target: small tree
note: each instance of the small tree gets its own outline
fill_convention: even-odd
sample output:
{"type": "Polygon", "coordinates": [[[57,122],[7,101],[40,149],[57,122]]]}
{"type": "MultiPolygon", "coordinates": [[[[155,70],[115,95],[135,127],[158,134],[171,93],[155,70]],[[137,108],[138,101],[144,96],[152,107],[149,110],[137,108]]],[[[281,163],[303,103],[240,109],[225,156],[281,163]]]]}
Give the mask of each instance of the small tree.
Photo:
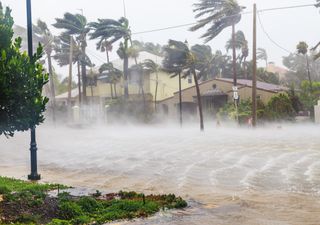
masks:
{"type": "Polygon", "coordinates": [[[277,95],[272,97],[268,103],[266,109],[267,117],[272,120],[293,120],[295,113],[292,103],[288,95],[280,93],[280,94],[277,95]]]}
{"type": "Polygon", "coordinates": [[[13,136],[15,131],[25,131],[39,124],[44,121],[43,113],[45,110],[45,106],[48,101],[46,97],[42,96],[42,88],[48,81],[48,74],[44,73],[43,67],[39,62],[39,60],[42,56],[42,49],[41,45],[38,47],[37,52],[30,59],[27,54],[20,52],[22,38],[18,38],[13,41],[13,31],[12,29],[14,22],[11,16],[11,10],[7,7],[4,11],[0,2],[0,86],[0,135],[13,136]]]}

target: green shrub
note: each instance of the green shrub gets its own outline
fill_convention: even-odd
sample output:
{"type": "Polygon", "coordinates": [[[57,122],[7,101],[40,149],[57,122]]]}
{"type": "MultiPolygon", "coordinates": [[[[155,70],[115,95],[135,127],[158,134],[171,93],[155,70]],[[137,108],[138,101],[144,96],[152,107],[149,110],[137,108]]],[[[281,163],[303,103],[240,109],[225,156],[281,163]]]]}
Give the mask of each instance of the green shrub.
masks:
{"type": "Polygon", "coordinates": [[[49,225],[73,225],[70,221],[57,219],[53,219],[50,223],[47,224],[49,225]]]}
{"type": "Polygon", "coordinates": [[[287,94],[285,94],[281,93],[277,95],[272,97],[268,103],[266,109],[266,117],[271,120],[291,120],[295,117],[295,112],[290,99],[287,94]]]}
{"type": "Polygon", "coordinates": [[[83,215],[83,211],[82,211],[81,207],[74,202],[69,202],[65,201],[60,203],[59,204],[59,216],[63,219],[70,220],[83,215]]]}

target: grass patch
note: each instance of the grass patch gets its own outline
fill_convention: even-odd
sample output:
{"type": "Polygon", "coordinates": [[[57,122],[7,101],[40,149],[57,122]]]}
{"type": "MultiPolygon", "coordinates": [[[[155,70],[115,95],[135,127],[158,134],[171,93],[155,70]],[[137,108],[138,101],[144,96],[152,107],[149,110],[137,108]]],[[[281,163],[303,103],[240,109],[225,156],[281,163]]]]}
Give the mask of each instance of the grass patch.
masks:
{"type": "MultiPolygon", "coordinates": [[[[38,224],[61,225],[101,224],[121,219],[130,219],[140,217],[147,217],[161,210],[183,208],[188,205],[183,199],[172,194],[166,195],[146,195],[134,192],[122,192],[104,195],[98,191],[90,196],[72,196],[66,192],[61,193],[55,197],[49,196],[47,192],[58,188],[58,185],[31,183],[9,178],[0,177],[0,194],[2,198],[0,201],[0,224],[38,224]]],[[[65,186],[60,185],[59,188],[65,188],[65,186]]]]}

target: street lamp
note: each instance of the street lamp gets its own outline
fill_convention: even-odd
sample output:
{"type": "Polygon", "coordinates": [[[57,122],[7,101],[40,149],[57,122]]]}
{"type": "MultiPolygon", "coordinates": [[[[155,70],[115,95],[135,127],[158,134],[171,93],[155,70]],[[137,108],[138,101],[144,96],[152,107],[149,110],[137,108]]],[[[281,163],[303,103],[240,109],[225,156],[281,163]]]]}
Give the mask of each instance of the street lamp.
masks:
{"type": "MultiPolygon", "coordinates": [[[[31,127],[31,141],[30,146],[31,166],[31,174],[27,176],[29,180],[34,180],[32,181],[40,180],[40,174],[38,174],[37,169],[37,150],[36,137],[36,133],[35,126],[31,127]]],[[[32,56],[33,58],[33,54],[32,25],[31,4],[31,0],[26,0],[27,12],[27,26],[28,46],[28,54],[31,60],[32,56]]]]}

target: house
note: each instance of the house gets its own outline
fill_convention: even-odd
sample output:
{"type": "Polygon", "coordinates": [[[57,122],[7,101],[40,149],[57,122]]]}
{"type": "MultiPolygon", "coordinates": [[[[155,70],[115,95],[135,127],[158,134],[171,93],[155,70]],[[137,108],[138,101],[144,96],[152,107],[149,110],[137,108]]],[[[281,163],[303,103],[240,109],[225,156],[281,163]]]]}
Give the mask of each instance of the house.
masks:
{"type": "Polygon", "coordinates": [[[282,67],[277,66],[274,62],[269,62],[267,66],[266,71],[269,72],[276,74],[278,74],[280,80],[283,80],[288,72],[289,72],[288,70],[282,67]]]}
{"type": "MultiPolygon", "coordinates": [[[[204,114],[215,116],[218,111],[222,107],[228,102],[233,102],[233,79],[223,78],[216,78],[216,79],[205,81],[199,84],[204,114]]],[[[197,106],[197,101],[196,90],[195,86],[191,86],[182,90],[182,109],[185,115],[196,115],[198,111],[197,106]]],[[[285,93],[288,89],[282,86],[258,81],[257,84],[257,98],[261,100],[265,104],[275,95],[279,93],[285,93]]],[[[179,109],[179,92],[175,92],[173,96],[158,102],[159,107],[164,114],[171,116],[177,116],[179,109]]],[[[237,81],[238,93],[241,101],[242,100],[252,99],[252,80],[238,79],[237,81]]]]}
{"type": "MultiPolygon", "coordinates": [[[[157,89],[157,101],[161,101],[165,99],[169,98],[173,96],[175,92],[179,90],[179,81],[178,77],[172,77],[167,73],[160,70],[157,74],[155,73],[148,75],[144,74],[143,85],[143,89],[145,94],[150,102],[155,101],[155,93],[157,89]]],[[[97,83],[93,86],[88,85],[87,90],[87,96],[92,97],[99,101],[103,104],[105,102],[109,100],[113,97],[120,97],[124,95],[124,88],[123,79],[115,85],[112,86],[104,74],[97,74],[97,83]]],[[[129,67],[138,63],[143,63],[146,59],[150,59],[161,66],[163,58],[159,56],[143,51],[141,51],[136,59],[132,58],[129,58],[129,67]]],[[[128,81],[129,97],[131,99],[137,99],[141,94],[141,88],[139,84],[140,74],[137,74],[137,76],[130,76],[128,81]]],[[[190,87],[194,85],[194,81],[191,79],[182,79],[181,84],[183,89],[190,87]]],[[[123,71],[123,60],[119,59],[112,61],[114,67],[122,71],[123,71]]]]}

